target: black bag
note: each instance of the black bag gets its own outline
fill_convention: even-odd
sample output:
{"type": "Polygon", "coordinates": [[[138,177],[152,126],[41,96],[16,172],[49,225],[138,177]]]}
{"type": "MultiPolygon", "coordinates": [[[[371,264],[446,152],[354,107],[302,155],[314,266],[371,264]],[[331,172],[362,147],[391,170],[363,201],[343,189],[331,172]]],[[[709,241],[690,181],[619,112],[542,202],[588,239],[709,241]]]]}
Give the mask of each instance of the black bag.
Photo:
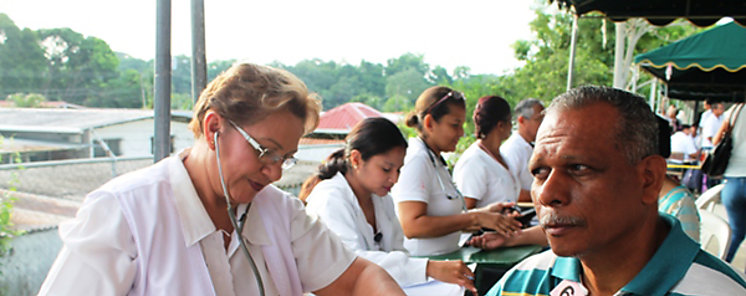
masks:
{"type": "Polygon", "coordinates": [[[734,125],[734,120],[738,118],[738,114],[743,106],[743,104],[739,104],[731,114],[729,121],[729,128],[725,130],[725,132],[721,140],[712,150],[708,152],[703,163],[702,162],[701,170],[710,177],[722,176],[727,168],[733,146],[731,134],[731,131],[734,125]]]}

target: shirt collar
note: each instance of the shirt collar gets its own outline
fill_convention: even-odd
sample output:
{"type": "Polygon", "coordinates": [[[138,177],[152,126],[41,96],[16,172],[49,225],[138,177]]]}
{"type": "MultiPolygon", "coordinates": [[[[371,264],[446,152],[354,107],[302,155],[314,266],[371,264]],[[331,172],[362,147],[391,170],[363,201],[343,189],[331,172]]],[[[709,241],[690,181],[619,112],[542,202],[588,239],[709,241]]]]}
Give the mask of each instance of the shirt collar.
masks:
{"type": "Polygon", "coordinates": [[[699,246],[696,242],[686,235],[682,229],[679,221],[668,214],[660,213],[661,218],[670,228],[669,233],[651,259],[632,281],[623,287],[621,291],[632,293],[638,295],[664,295],[668,291],[673,288],[684,275],[699,252],[699,246]]]}
{"type": "Polygon", "coordinates": [[[173,193],[174,202],[181,223],[184,240],[186,247],[191,246],[210,234],[216,231],[216,229],[210,218],[199,197],[188,173],[183,163],[183,159],[189,154],[189,148],[169,158],[169,180],[173,193]]]}
{"type": "MultiPolygon", "coordinates": [[[[189,175],[183,163],[183,159],[188,155],[190,149],[186,149],[169,159],[169,180],[172,188],[174,201],[182,227],[182,231],[184,235],[184,242],[187,247],[191,246],[195,244],[217,230],[209,216],[196,191],[189,175]]],[[[244,236],[251,244],[258,245],[268,245],[270,241],[265,229],[260,210],[258,206],[252,206],[249,210],[243,231],[244,236]]],[[[266,197],[269,186],[267,186],[255,196],[254,200],[272,197],[266,197]]],[[[241,213],[236,216],[238,220],[245,211],[247,204],[239,204],[236,208],[236,213],[241,213]]]]}
{"type": "MultiPolygon", "coordinates": [[[[679,280],[684,276],[699,251],[699,245],[685,234],[678,220],[667,214],[660,213],[661,218],[670,228],[669,233],[651,259],[639,273],[627,284],[620,291],[637,295],[663,295],[676,285],[679,280]]],[[[560,279],[554,283],[558,283],[564,280],[570,280],[579,283],[582,269],[579,259],[572,257],[557,257],[552,269],[552,277],[560,279]]]]}

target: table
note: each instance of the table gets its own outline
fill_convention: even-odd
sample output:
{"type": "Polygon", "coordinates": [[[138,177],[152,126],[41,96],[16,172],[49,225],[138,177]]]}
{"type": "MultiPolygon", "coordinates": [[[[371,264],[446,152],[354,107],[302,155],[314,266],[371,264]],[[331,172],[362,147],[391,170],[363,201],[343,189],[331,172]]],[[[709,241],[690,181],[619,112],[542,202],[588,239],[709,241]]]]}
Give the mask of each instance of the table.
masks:
{"type": "Polygon", "coordinates": [[[479,295],[484,295],[499,279],[506,271],[519,262],[528,257],[541,251],[544,247],[536,245],[524,245],[526,246],[504,247],[488,251],[473,247],[468,246],[447,254],[431,256],[424,256],[429,259],[434,260],[462,260],[467,264],[476,263],[475,276],[475,284],[479,295]]]}

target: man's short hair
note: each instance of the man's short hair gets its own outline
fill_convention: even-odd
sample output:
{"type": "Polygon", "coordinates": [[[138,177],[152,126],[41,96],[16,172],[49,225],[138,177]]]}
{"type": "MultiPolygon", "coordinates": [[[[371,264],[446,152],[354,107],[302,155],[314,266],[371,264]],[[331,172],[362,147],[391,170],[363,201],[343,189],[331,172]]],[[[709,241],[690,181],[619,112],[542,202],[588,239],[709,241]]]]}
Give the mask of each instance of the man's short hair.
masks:
{"type": "Polygon", "coordinates": [[[521,101],[515,106],[514,110],[515,118],[522,116],[526,119],[531,119],[534,115],[534,106],[538,105],[543,106],[542,102],[540,100],[533,98],[529,98],[521,101]]]}
{"type": "Polygon", "coordinates": [[[607,103],[614,107],[619,113],[619,120],[615,125],[616,129],[617,149],[624,152],[630,164],[635,164],[646,157],[658,153],[658,127],[655,115],[642,97],[619,89],[600,86],[583,86],[571,90],[555,98],[547,109],[546,113],[567,110],[580,109],[596,103],[607,103]]]}

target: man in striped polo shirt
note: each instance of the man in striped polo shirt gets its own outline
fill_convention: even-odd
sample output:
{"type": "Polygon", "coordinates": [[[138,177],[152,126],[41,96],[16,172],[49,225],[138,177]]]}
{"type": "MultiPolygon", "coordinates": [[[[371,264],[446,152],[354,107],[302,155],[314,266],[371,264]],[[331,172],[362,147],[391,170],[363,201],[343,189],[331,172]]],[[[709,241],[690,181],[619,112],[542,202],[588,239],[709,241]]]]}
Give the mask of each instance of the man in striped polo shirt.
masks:
{"type": "Polygon", "coordinates": [[[666,160],[658,154],[658,130],[655,117],[643,98],[618,89],[588,86],[574,89],[557,97],[547,109],[544,120],[538,131],[536,144],[529,166],[534,178],[531,194],[541,225],[552,249],[527,259],[512,269],[489,291],[490,295],[746,295],[746,282],[741,274],[717,258],[699,249],[699,245],[685,235],[676,219],[658,212],[657,199],[666,171],[666,160]]]}

